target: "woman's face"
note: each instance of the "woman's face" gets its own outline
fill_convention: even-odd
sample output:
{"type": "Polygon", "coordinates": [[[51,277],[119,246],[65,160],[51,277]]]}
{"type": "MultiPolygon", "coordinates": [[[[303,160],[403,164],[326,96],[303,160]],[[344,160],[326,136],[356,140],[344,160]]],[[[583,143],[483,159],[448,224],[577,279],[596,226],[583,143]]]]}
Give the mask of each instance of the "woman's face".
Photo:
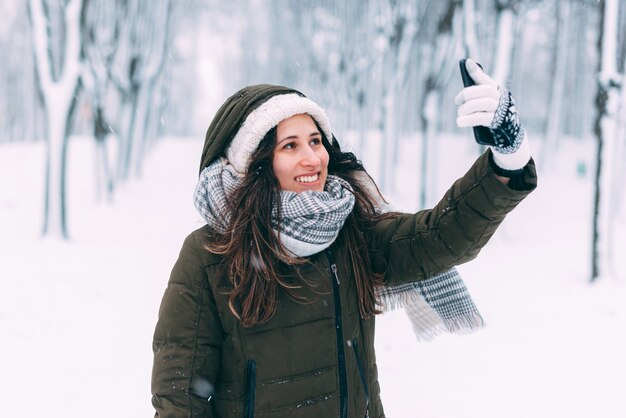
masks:
{"type": "Polygon", "coordinates": [[[273,170],[282,190],[293,191],[297,193],[309,190],[314,191],[323,191],[327,179],[329,156],[322,142],[322,136],[310,115],[306,114],[299,114],[281,121],[276,127],[276,144],[273,157],[273,170]]]}

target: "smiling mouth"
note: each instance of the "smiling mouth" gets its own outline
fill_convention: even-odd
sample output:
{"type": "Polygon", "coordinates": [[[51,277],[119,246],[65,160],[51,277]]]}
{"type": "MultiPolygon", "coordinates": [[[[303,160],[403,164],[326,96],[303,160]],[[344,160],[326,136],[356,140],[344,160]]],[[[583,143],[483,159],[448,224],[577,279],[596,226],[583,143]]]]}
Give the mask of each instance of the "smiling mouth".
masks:
{"type": "Polygon", "coordinates": [[[300,176],[295,178],[295,182],[296,181],[300,183],[310,183],[318,181],[320,177],[320,175],[319,173],[315,173],[317,174],[306,176],[300,176]]]}

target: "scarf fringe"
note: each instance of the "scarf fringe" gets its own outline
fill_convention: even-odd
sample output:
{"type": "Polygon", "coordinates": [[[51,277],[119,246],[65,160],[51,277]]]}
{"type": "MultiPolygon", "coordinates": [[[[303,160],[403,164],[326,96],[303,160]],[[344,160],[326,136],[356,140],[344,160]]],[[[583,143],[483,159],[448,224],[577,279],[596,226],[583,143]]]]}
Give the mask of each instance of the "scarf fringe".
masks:
{"type": "Polygon", "coordinates": [[[411,322],[416,339],[420,342],[428,342],[443,334],[453,334],[461,336],[473,333],[485,327],[486,324],[483,318],[472,304],[472,308],[466,309],[461,313],[456,314],[450,318],[444,318],[426,301],[421,293],[419,287],[415,286],[408,289],[404,288],[402,292],[392,292],[383,291],[380,297],[380,302],[378,306],[385,312],[406,308],[410,306],[414,310],[416,306],[420,310],[419,317],[408,309],[407,314],[411,322]]]}
{"type": "Polygon", "coordinates": [[[403,309],[411,303],[416,302],[424,300],[415,287],[410,291],[404,291],[401,293],[392,293],[382,292],[380,295],[380,302],[377,306],[385,312],[388,312],[399,309],[403,309]]]}
{"type": "Polygon", "coordinates": [[[419,330],[414,332],[416,338],[418,342],[430,342],[440,335],[445,334],[457,335],[462,336],[471,334],[485,327],[486,325],[480,314],[467,314],[467,315],[449,320],[445,320],[442,324],[434,326],[425,330],[419,330]]]}

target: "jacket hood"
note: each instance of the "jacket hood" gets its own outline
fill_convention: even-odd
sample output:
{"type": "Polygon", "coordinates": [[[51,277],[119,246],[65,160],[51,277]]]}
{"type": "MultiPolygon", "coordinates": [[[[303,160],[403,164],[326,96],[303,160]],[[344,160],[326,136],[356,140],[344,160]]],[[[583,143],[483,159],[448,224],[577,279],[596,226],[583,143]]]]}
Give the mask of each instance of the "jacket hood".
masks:
{"type": "Polygon", "coordinates": [[[237,132],[250,113],[273,96],[285,94],[295,93],[303,97],[306,97],[302,93],[294,89],[283,86],[264,84],[246,86],[229,97],[216,113],[206,133],[202,154],[199,172],[208,166],[218,158],[225,155],[228,147],[231,143],[237,132]]]}

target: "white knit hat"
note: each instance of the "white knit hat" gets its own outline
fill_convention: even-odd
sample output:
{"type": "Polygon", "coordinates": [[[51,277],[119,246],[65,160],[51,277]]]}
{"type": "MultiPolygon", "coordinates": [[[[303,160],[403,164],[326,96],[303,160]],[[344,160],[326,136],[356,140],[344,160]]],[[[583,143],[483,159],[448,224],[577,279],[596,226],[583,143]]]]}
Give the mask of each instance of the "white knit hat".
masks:
{"type": "Polygon", "coordinates": [[[226,156],[232,166],[240,173],[245,173],[249,165],[250,158],[257,148],[259,144],[269,130],[276,126],[283,120],[299,114],[309,114],[318,123],[328,140],[332,142],[332,132],[329,119],[324,110],[312,100],[294,93],[274,95],[250,113],[242,124],[226,151],[226,156]]]}

